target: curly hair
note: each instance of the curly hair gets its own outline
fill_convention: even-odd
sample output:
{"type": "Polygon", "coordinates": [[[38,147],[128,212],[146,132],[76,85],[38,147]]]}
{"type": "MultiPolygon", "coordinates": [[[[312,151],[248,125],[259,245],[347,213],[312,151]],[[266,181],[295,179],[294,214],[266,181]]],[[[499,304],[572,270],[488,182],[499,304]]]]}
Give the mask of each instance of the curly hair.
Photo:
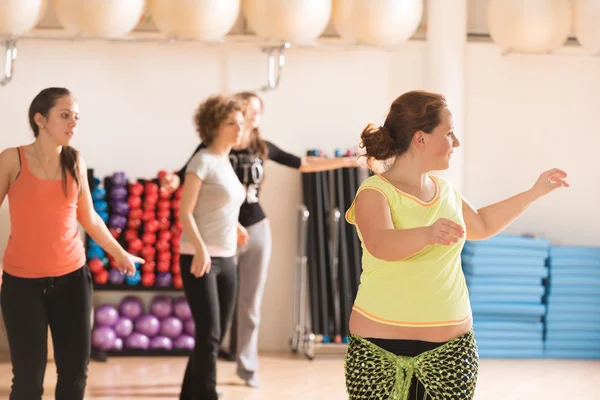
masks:
{"type": "Polygon", "coordinates": [[[210,97],[200,104],[194,115],[194,124],[202,142],[209,146],[217,136],[220,125],[226,120],[231,113],[236,111],[243,112],[244,110],[243,104],[237,99],[233,97],[220,95],[216,95],[210,97]]]}

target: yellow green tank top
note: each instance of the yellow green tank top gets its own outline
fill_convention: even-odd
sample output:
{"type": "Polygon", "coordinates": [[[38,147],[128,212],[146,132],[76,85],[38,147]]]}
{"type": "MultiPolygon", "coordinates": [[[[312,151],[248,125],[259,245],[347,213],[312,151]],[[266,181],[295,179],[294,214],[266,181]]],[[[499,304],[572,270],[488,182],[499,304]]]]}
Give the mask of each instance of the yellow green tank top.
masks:
{"type": "MultiPolygon", "coordinates": [[[[360,231],[356,226],[362,245],[362,271],[358,290],[353,309],[371,320],[384,324],[407,327],[432,327],[458,325],[468,320],[472,316],[468,292],[461,264],[461,252],[464,245],[464,238],[449,246],[443,245],[430,245],[418,253],[400,261],[385,261],[374,257],[366,249],[360,231]]],[[[430,175],[437,188],[435,197],[427,203],[400,190],[380,175],[375,175],[366,179],[358,189],[357,195],[364,190],[376,190],[385,196],[388,202],[393,223],[395,229],[408,229],[431,225],[440,218],[446,218],[465,227],[462,212],[462,198],[450,183],[444,179],[430,175]]],[[[354,202],[346,213],[346,220],[355,226],[355,207],[354,202]]]]}

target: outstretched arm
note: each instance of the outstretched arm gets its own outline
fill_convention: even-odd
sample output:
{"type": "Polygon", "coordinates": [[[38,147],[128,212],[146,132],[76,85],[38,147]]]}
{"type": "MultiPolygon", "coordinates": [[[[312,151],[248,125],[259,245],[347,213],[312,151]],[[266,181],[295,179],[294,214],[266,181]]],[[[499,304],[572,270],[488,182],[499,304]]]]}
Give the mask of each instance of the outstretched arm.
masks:
{"type": "Polygon", "coordinates": [[[328,158],[312,156],[303,156],[301,160],[300,172],[318,172],[331,170],[341,168],[354,167],[358,167],[359,164],[355,157],[348,157],[328,158]]]}
{"type": "Polygon", "coordinates": [[[108,253],[115,258],[117,264],[121,272],[133,275],[136,269],[135,263],[145,263],[144,259],[132,255],[126,252],[112,235],[104,222],[94,209],[87,176],[87,167],[82,157],[79,155],[79,162],[81,181],[81,194],[78,201],[77,208],[77,217],[78,221],[90,237],[102,248],[108,253]]]}
{"type": "Polygon", "coordinates": [[[365,246],[370,254],[379,259],[387,261],[398,261],[403,260],[419,252],[430,245],[449,245],[457,242],[459,238],[464,237],[464,231],[461,226],[445,218],[440,218],[433,225],[408,229],[395,229],[390,214],[389,206],[384,195],[374,190],[363,190],[357,197],[355,204],[355,220],[364,242],[365,246]]]}
{"type": "Polygon", "coordinates": [[[264,141],[267,145],[270,159],[282,165],[297,169],[301,172],[305,173],[310,172],[319,172],[337,169],[347,167],[357,167],[360,165],[355,157],[346,157],[328,158],[313,156],[307,156],[299,157],[293,154],[287,152],[281,149],[277,146],[269,141],[264,141]]]}
{"type": "Polygon", "coordinates": [[[482,208],[477,210],[463,199],[463,216],[467,229],[467,240],[485,240],[501,232],[527,210],[532,203],[556,189],[560,187],[568,187],[569,185],[565,180],[568,174],[558,169],[552,169],[542,173],[532,188],[497,203],[482,208]]]}

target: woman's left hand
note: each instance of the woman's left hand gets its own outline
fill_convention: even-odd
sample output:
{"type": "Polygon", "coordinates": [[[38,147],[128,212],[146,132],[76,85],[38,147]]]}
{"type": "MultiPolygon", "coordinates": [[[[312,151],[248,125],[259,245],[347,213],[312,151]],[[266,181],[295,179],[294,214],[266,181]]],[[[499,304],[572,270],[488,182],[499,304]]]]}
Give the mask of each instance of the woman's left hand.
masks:
{"type": "Polygon", "coordinates": [[[553,169],[543,172],[538,179],[534,185],[532,189],[533,191],[541,196],[545,196],[554,190],[561,187],[569,187],[567,180],[566,182],[567,173],[557,168],[553,168],[553,169]]]}
{"type": "Polygon", "coordinates": [[[123,274],[131,276],[135,274],[136,270],[136,263],[143,264],[145,263],[145,260],[139,257],[133,255],[126,252],[122,252],[118,257],[115,257],[117,267],[121,272],[123,274]]]}
{"type": "Polygon", "coordinates": [[[249,236],[247,230],[242,226],[238,225],[237,230],[237,245],[241,247],[246,245],[249,236]]]}

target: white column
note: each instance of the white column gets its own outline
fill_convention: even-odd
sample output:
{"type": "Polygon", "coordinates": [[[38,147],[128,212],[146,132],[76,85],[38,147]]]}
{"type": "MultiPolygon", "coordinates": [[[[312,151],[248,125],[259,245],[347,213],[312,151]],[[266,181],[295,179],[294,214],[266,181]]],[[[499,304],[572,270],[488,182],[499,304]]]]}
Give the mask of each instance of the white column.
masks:
{"type": "Polygon", "coordinates": [[[439,173],[450,180],[458,190],[464,191],[463,172],[465,149],[465,126],[466,122],[465,115],[466,102],[465,97],[465,54],[467,38],[467,0],[427,0],[427,45],[428,51],[426,83],[428,90],[446,95],[454,115],[456,134],[462,145],[453,153],[450,170],[439,173]]]}

